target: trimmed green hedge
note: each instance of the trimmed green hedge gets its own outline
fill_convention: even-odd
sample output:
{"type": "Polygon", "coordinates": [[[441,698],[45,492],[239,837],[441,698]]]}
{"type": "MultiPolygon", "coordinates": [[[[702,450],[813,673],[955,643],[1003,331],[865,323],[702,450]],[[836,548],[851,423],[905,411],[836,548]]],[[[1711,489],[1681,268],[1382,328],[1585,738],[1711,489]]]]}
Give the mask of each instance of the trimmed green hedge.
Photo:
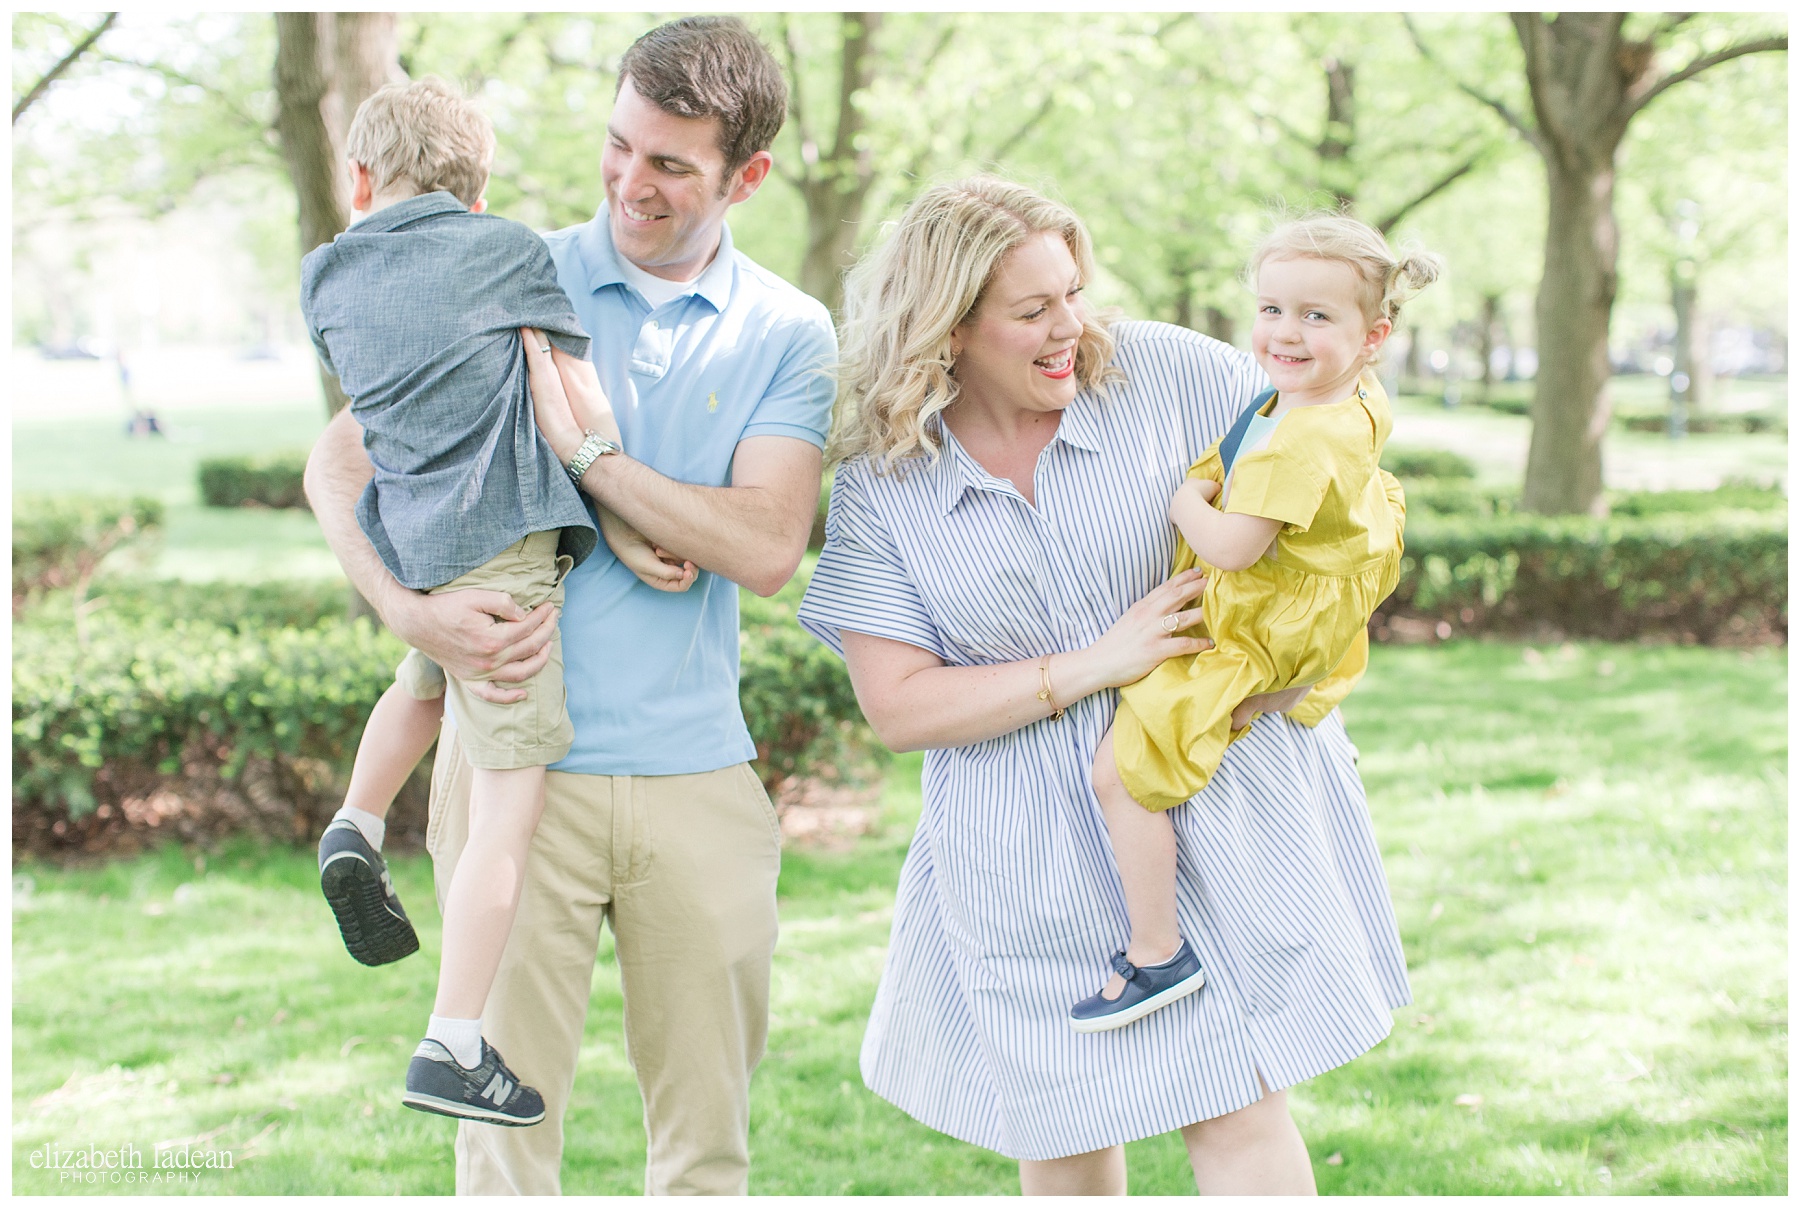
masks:
{"type": "Polygon", "coordinates": [[[199,494],[204,504],[215,507],[256,506],[289,509],[308,509],[302,482],[307,455],[306,451],[292,451],[260,457],[224,457],[201,460],[198,467],[199,494]]]}
{"type": "Polygon", "coordinates": [[[1409,523],[1400,585],[1372,623],[1378,639],[1392,617],[1408,617],[1446,623],[1453,631],[1527,635],[1549,633],[1617,640],[1651,637],[1711,643],[1785,639],[1787,619],[1787,525],[1783,514],[1728,513],[1708,516],[1665,515],[1644,519],[1549,518],[1520,514],[1481,520],[1421,517],[1409,523]]]}
{"type": "MultiPolygon", "coordinates": [[[[207,606],[197,608],[199,589],[169,583],[121,593],[115,610],[99,613],[84,647],[57,610],[44,610],[16,628],[14,637],[13,780],[15,807],[74,821],[110,796],[179,776],[236,778],[250,763],[269,770],[299,818],[296,833],[326,804],[334,808],[368,713],[389,683],[405,646],[386,631],[325,615],[342,609],[341,588],[301,590],[284,606],[277,585],[209,585],[207,606]]],[[[835,775],[879,752],[863,721],[843,665],[792,621],[800,590],[796,584],[774,601],[744,596],[741,697],[757,752],[757,772],[773,791],[791,776],[835,775]]]]}
{"type": "Polygon", "coordinates": [[[156,499],[140,497],[26,495],[15,496],[13,505],[12,550],[13,592],[16,612],[27,598],[45,591],[78,586],[88,578],[109,551],[163,524],[163,506],[156,499]]]}
{"type": "Polygon", "coordinates": [[[1452,451],[1436,449],[1399,449],[1389,446],[1384,449],[1381,461],[1382,467],[1398,478],[1473,479],[1476,475],[1476,468],[1469,459],[1452,451]]]}

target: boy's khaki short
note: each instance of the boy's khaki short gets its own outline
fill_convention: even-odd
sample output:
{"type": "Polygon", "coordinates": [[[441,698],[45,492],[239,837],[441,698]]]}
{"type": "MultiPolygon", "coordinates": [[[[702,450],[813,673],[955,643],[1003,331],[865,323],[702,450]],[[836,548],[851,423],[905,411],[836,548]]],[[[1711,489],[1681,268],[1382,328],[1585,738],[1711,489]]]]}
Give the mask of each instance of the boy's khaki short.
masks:
{"type": "MultiPolygon", "coordinates": [[[[414,699],[429,700],[449,693],[463,750],[472,767],[491,770],[517,769],[554,763],[569,754],[574,730],[567,714],[560,629],[552,638],[550,660],[535,676],[517,685],[529,693],[523,701],[500,705],[479,698],[418,650],[411,650],[396,670],[396,683],[414,699]]],[[[563,601],[562,580],[572,565],[572,558],[557,554],[559,530],[529,534],[481,567],[429,590],[429,594],[472,588],[505,591],[525,610],[548,600],[560,608],[563,601]]]]}

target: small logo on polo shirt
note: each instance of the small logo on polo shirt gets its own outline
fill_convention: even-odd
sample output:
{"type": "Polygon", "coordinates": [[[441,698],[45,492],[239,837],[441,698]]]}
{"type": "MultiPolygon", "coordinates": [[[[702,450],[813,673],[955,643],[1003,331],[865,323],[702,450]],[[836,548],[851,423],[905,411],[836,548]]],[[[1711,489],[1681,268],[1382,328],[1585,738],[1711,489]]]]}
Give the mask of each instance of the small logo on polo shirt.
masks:
{"type": "Polygon", "coordinates": [[[709,393],[707,404],[707,409],[709,413],[716,412],[719,402],[716,391],[709,393]]]}

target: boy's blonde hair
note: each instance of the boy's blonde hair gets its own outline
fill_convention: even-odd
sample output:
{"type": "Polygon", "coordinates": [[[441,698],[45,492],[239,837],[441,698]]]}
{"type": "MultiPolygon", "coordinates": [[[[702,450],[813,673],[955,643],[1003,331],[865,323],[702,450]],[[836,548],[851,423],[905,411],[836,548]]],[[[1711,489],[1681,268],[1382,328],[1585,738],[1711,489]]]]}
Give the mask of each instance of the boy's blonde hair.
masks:
{"type": "MultiPolygon", "coordinates": [[[[986,289],[1006,255],[1036,234],[1055,231],[1068,247],[1082,283],[1093,280],[1095,268],[1090,235],[1071,209],[1028,188],[988,174],[930,187],[908,207],[881,245],[863,256],[847,276],[837,377],[842,389],[828,455],[832,461],[869,453],[879,473],[908,458],[941,453],[932,421],[959,397],[951,350],[951,331],[976,313],[986,289]]],[[[1114,315],[1088,313],[1075,349],[1075,378],[1084,389],[1123,375],[1111,365],[1114,341],[1108,329],[1114,315]]]]}
{"type": "Polygon", "coordinates": [[[1311,258],[1343,263],[1351,267],[1356,277],[1358,305],[1371,325],[1383,319],[1396,324],[1403,303],[1438,278],[1444,266],[1440,258],[1417,247],[1407,246],[1398,257],[1380,232],[1343,212],[1320,211],[1278,224],[1258,243],[1248,266],[1249,283],[1253,286],[1261,263],[1271,259],[1311,258]]]}
{"type": "Polygon", "coordinates": [[[448,191],[470,207],[480,198],[488,179],[495,146],[492,124],[487,117],[442,79],[431,75],[415,81],[385,86],[366,99],[355,113],[346,142],[346,157],[367,167],[375,192],[386,192],[398,186],[411,187],[417,195],[439,190],[448,191]]]}

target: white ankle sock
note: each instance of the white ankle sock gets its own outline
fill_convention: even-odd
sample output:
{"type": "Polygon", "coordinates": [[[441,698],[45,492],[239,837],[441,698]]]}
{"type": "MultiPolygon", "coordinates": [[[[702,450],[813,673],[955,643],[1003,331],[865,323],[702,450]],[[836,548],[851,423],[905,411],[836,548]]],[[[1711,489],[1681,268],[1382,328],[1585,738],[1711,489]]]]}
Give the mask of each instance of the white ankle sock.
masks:
{"type": "Polygon", "coordinates": [[[434,1015],[430,1015],[426,1037],[442,1044],[465,1069],[472,1069],[481,1063],[481,1020],[450,1019],[434,1015]]]}
{"type": "Polygon", "coordinates": [[[355,825],[372,847],[380,851],[385,837],[385,820],[368,812],[345,804],[334,814],[333,820],[346,820],[355,825]]]}

